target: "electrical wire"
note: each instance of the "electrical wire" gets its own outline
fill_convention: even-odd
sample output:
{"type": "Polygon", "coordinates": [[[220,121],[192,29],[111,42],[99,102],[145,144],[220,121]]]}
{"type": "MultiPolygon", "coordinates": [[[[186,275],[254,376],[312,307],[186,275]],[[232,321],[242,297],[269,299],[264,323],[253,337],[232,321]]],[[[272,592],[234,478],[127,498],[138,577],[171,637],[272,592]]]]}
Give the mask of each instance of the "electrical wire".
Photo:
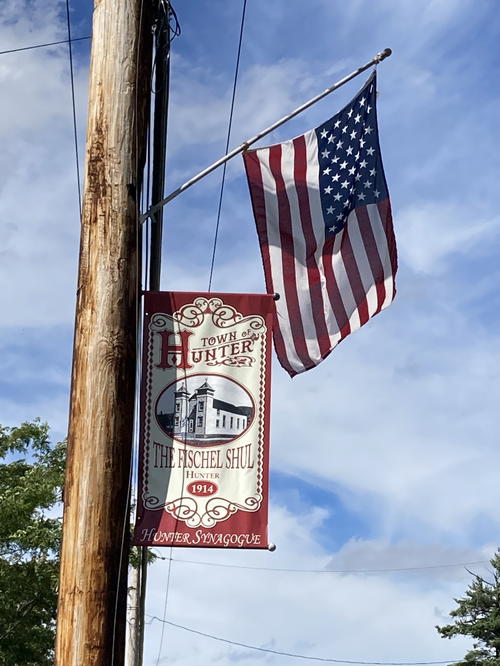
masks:
{"type": "Polygon", "coordinates": [[[166,620],[162,620],[156,616],[152,616],[148,615],[152,622],[155,620],[162,622],[170,626],[207,638],[235,646],[270,654],[305,660],[327,663],[349,664],[359,666],[429,666],[447,664],[452,664],[461,661],[461,659],[457,659],[441,661],[415,661],[411,662],[389,661],[372,661],[319,657],[261,647],[253,645],[230,640],[175,623],[166,620]]]}
{"type": "Polygon", "coordinates": [[[156,666],[158,666],[160,662],[161,654],[163,646],[164,637],[164,633],[165,627],[167,623],[166,619],[169,594],[170,582],[171,574],[172,556],[171,558],[172,550],[172,545],[170,548],[170,556],[169,560],[167,577],[166,586],[166,590],[164,603],[162,625],[160,640],[157,658],[156,662],[156,666]]]}
{"type": "Polygon", "coordinates": [[[62,40],[46,43],[24,47],[17,48],[0,51],[0,55],[2,55],[19,52],[41,48],[80,41],[87,40],[91,39],[91,36],[83,36],[85,37],[74,38],[67,40],[62,40]]]}
{"type": "Polygon", "coordinates": [[[78,140],[77,125],[76,108],[75,97],[74,74],[72,50],[71,28],[70,13],[69,0],[66,0],[66,7],[68,43],[70,74],[71,85],[72,107],[73,121],[74,143],[76,168],[76,172],[79,207],[79,218],[82,210],[82,202],[81,187],[79,163],[78,140]]]}
{"type": "MultiPolygon", "coordinates": [[[[235,71],[232,94],[226,142],[225,154],[228,153],[231,132],[235,98],[238,76],[245,17],[246,9],[246,0],[244,0],[243,4],[241,22],[235,71]]],[[[208,288],[207,292],[211,292],[211,287],[214,267],[220,220],[225,181],[227,162],[224,162],[221,183],[216,223],[214,238],[208,288]]]]}
{"type": "Polygon", "coordinates": [[[252,566],[192,560],[188,560],[180,558],[172,558],[174,562],[186,563],[214,567],[277,572],[298,573],[312,573],[354,574],[373,574],[399,572],[416,571],[470,566],[487,564],[488,560],[480,560],[471,562],[453,563],[449,563],[409,567],[368,569],[305,569],[283,568],[252,566]]]}

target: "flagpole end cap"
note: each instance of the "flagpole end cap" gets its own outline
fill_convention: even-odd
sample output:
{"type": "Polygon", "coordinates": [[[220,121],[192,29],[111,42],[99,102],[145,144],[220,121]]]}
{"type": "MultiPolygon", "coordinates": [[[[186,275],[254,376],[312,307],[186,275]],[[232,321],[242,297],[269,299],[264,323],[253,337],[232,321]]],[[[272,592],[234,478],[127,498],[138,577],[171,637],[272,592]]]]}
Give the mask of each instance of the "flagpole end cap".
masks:
{"type": "Polygon", "coordinates": [[[268,549],[270,552],[274,552],[276,549],[277,548],[275,544],[271,543],[268,545],[268,549]]]}
{"type": "Polygon", "coordinates": [[[380,52],[375,56],[375,60],[377,64],[381,62],[383,60],[388,57],[392,54],[392,49],[390,48],[385,48],[384,50],[380,52]]]}

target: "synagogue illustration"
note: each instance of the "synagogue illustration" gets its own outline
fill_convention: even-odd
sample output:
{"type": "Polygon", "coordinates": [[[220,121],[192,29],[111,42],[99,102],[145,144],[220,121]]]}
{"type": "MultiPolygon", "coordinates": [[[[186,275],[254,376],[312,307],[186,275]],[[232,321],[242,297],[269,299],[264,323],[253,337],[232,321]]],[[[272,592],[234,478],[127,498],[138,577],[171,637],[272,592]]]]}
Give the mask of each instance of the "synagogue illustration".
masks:
{"type": "Polygon", "coordinates": [[[174,411],[165,413],[161,412],[157,414],[158,423],[169,434],[184,441],[195,443],[208,443],[220,440],[229,440],[235,438],[247,428],[253,416],[253,406],[235,405],[218,398],[215,391],[206,380],[191,394],[183,382],[174,393],[174,411]]]}

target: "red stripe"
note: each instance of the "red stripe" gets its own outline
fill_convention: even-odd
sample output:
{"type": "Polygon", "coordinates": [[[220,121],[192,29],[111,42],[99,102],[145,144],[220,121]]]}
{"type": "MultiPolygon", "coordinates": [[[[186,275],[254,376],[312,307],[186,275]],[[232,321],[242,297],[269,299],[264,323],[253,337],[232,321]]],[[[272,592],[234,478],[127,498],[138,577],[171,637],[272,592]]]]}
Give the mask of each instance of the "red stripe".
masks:
{"type": "Polygon", "coordinates": [[[396,244],[393,226],[390,199],[385,199],[377,204],[380,215],[387,239],[388,248],[392,269],[392,274],[394,285],[393,297],[396,293],[395,282],[395,276],[398,268],[396,244]]]}
{"type": "MultiPolygon", "coordinates": [[[[267,293],[275,293],[272,277],[271,265],[267,232],[267,225],[265,201],[261,168],[259,159],[256,151],[246,151],[243,155],[248,181],[261,252],[266,284],[267,293]]],[[[275,324],[273,328],[273,335],[276,352],[279,361],[283,368],[293,377],[296,373],[288,362],[286,350],[279,324],[279,319],[275,316],[275,324]]]]}
{"type": "Polygon", "coordinates": [[[285,298],[293,343],[299,359],[306,368],[313,365],[308,353],[305,341],[304,328],[299,306],[299,296],[297,290],[297,277],[295,273],[295,257],[292,232],[292,221],[290,213],[290,205],[281,169],[281,145],[269,148],[269,165],[276,184],[276,195],[278,199],[278,210],[281,252],[281,262],[283,277],[283,282],[285,286],[285,298]]]}
{"type": "Polygon", "coordinates": [[[256,151],[243,152],[243,157],[248,179],[251,198],[263,263],[266,283],[267,293],[274,293],[274,288],[272,282],[272,277],[269,247],[267,234],[266,211],[262,175],[260,164],[256,151]]]}
{"type": "Polygon", "coordinates": [[[384,270],[377,246],[372,225],[367,210],[366,206],[359,206],[355,211],[358,219],[361,237],[364,245],[370,267],[372,272],[373,280],[377,293],[377,307],[372,316],[378,313],[382,308],[386,295],[386,291],[384,281],[384,270]]]}
{"type": "Polygon", "coordinates": [[[351,242],[349,236],[349,221],[345,227],[341,245],[341,253],[342,259],[351,288],[360,320],[360,326],[364,325],[369,319],[369,315],[365,290],[361,279],[359,269],[353,251],[351,242]]]}
{"type": "Polygon", "coordinates": [[[306,369],[314,365],[308,354],[299,304],[295,267],[294,245],[293,241],[290,206],[283,177],[281,171],[281,156],[282,152],[281,145],[274,145],[269,150],[269,158],[270,168],[276,184],[276,191],[278,203],[279,227],[282,264],[282,272],[285,291],[285,298],[293,341],[298,357],[306,369]]]}
{"type": "Polygon", "coordinates": [[[302,229],[306,243],[305,250],[306,254],[305,258],[308,275],[308,282],[312,313],[321,355],[323,359],[331,350],[329,335],[324,313],[324,304],[321,285],[321,275],[315,257],[317,246],[312,223],[307,182],[307,159],[305,137],[301,136],[294,140],[294,176],[299,207],[302,229]]]}
{"type": "Polygon", "coordinates": [[[322,256],[323,270],[325,276],[325,280],[331,308],[337,323],[338,330],[340,331],[342,339],[348,335],[351,331],[349,321],[337,283],[333,269],[333,250],[335,237],[332,236],[325,240],[322,256]]]}

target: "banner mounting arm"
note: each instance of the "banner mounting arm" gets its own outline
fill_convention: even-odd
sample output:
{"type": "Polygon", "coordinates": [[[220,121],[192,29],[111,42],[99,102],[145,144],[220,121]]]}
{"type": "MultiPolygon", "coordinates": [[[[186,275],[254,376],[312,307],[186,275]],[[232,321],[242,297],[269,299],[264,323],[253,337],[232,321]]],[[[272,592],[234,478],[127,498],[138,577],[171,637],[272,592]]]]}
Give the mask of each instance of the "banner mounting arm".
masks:
{"type": "Polygon", "coordinates": [[[340,80],[324,91],[300,106],[290,113],[274,123],[251,138],[245,141],[236,148],[187,181],[178,188],[152,206],[143,214],[139,218],[141,223],[154,215],[154,213],[187,189],[217,168],[238,154],[245,151],[254,143],[300,113],[314,104],[374,65],[377,65],[392,54],[391,48],[387,48],[375,55],[369,62],[355,70],[340,80]]]}

